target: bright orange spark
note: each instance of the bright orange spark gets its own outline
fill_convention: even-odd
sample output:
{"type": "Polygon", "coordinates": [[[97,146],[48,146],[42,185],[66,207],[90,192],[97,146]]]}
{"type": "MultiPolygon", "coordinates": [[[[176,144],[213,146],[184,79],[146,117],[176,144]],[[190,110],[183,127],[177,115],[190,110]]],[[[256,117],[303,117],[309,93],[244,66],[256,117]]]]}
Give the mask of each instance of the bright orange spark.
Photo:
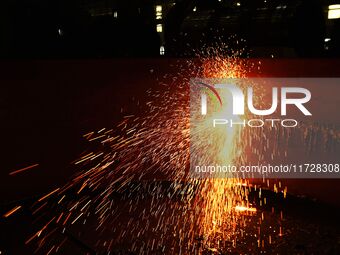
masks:
{"type": "Polygon", "coordinates": [[[10,216],[20,209],[22,206],[17,206],[15,207],[3,215],[4,218],[6,218],[10,216]]]}
{"type": "Polygon", "coordinates": [[[26,171],[35,167],[39,166],[39,164],[34,164],[32,165],[31,165],[27,167],[16,170],[9,173],[10,176],[11,174],[11,176],[22,172],[26,171]]]}

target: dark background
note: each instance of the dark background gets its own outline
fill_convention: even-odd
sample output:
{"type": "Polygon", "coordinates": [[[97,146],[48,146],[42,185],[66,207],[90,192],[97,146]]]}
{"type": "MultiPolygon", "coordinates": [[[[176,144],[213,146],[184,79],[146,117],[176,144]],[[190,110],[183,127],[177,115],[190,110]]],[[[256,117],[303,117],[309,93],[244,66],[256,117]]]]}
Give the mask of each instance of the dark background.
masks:
{"type": "Polygon", "coordinates": [[[1,4],[0,35],[0,58],[101,58],[124,57],[153,57],[160,56],[160,47],[164,46],[164,55],[180,57],[195,55],[195,51],[203,46],[214,45],[217,41],[226,43],[234,49],[247,47],[246,55],[257,57],[339,57],[339,19],[328,19],[328,6],[337,2],[332,0],[176,0],[169,1],[155,0],[72,0],[47,1],[39,0],[4,0],[1,4]],[[241,44],[241,39],[246,41],[241,44]]]}

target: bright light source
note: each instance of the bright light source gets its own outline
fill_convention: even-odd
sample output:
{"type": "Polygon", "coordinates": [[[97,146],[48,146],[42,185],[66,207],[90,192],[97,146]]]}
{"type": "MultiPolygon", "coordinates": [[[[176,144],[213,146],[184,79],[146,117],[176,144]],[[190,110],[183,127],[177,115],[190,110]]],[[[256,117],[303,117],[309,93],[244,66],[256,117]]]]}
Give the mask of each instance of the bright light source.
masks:
{"type": "Polygon", "coordinates": [[[161,33],[163,31],[163,27],[162,24],[157,24],[156,29],[157,32],[161,33]]]}
{"type": "Polygon", "coordinates": [[[58,29],[58,33],[60,37],[61,36],[63,35],[63,30],[62,29],[58,29]]]}
{"type": "Polygon", "coordinates": [[[336,4],[334,5],[329,5],[329,10],[340,9],[340,4],[336,4]]]}
{"type": "Polygon", "coordinates": [[[156,19],[162,19],[162,6],[161,5],[157,5],[156,8],[155,13],[156,15],[156,19]]]}
{"type": "Polygon", "coordinates": [[[340,17],[340,9],[338,10],[329,10],[328,13],[328,19],[339,19],[340,17]]]}
{"type": "Polygon", "coordinates": [[[327,42],[331,41],[331,38],[325,38],[324,41],[327,42]]]}
{"type": "Polygon", "coordinates": [[[197,10],[196,5],[193,9],[193,12],[196,12],[197,10]]]}
{"type": "Polygon", "coordinates": [[[238,6],[241,6],[241,3],[239,2],[238,1],[236,5],[238,6]]]}
{"type": "Polygon", "coordinates": [[[165,50],[164,46],[160,46],[160,55],[164,55],[165,54],[165,50]]]}
{"type": "Polygon", "coordinates": [[[161,5],[157,5],[156,8],[156,12],[162,12],[162,6],[161,5]]]}
{"type": "Polygon", "coordinates": [[[255,212],[257,211],[256,208],[243,206],[239,205],[235,207],[235,210],[241,212],[255,212]]]}
{"type": "Polygon", "coordinates": [[[113,16],[114,18],[118,18],[118,12],[116,11],[114,11],[113,16]]]}
{"type": "Polygon", "coordinates": [[[340,4],[336,4],[334,5],[329,5],[328,15],[328,19],[339,19],[340,17],[340,4]]]}

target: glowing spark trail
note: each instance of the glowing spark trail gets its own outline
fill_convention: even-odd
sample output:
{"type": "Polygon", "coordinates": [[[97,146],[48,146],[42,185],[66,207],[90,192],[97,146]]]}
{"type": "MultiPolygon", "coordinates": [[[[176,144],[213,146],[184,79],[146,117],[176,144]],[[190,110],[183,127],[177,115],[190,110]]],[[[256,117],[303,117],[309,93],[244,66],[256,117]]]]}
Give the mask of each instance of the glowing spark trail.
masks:
{"type": "Polygon", "coordinates": [[[33,164],[33,165],[23,168],[10,172],[9,175],[15,175],[19,173],[21,173],[25,171],[29,170],[35,167],[39,166],[39,164],[33,164]]]}
{"type": "Polygon", "coordinates": [[[3,217],[7,218],[8,217],[15,213],[17,211],[21,208],[21,206],[17,206],[15,207],[3,215],[3,217]]]}

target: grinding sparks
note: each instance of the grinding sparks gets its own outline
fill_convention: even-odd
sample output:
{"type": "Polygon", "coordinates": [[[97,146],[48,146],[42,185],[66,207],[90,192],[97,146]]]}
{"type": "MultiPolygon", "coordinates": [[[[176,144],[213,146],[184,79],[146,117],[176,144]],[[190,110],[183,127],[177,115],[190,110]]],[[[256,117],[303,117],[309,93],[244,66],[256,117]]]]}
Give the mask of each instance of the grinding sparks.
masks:
{"type": "MultiPolygon", "coordinates": [[[[34,213],[42,212],[44,221],[39,230],[32,233],[26,243],[28,244],[34,239],[38,240],[38,250],[46,244],[46,252],[50,253],[65,244],[64,233],[89,222],[96,227],[93,231],[96,240],[89,240],[89,246],[94,247],[97,253],[111,253],[127,242],[129,247],[128,252],[139,254],[202,254],[206,252],[232,253],[236,252],[245,254],[256,253],[259,247],[265,247],[264,239],[275,245],[276,236],[283,234],[282,227],[273,226],[269,228],[270,235],[263,237],[265,217],[260,207],[268,202],[260,187],[241,179],[215,175],[210,178],[192,178],[189,173],[190,155],[190,131],[189,80],[193,77],[218,78],[241,78],[246,76],[250,67],[235,54],[229,57],[224,54],[223,47],[209,49],[200,57],[201,63],[189,61],[181,74],[165,79],[159,90],[149,90],[147,103],[143,109],[144,113],[125,116],[117,126],[89,132],[83,136],[92,146],[71,164],[79,171],[64,187],[57,188],[40,198],[31,208],[34,213]],[[47,238],[58,236],[57,232],[64,234],[62,239],[55,238],[53,244],[46,242],[47,238]],[[248,195],[255,189],[258,203],[254,203],[248,195]]],[[[251,159],[261,161],[268,153],[272,159],[285,153],[281,148],[288,143],[293,131],[286,131],[279,128],[267,128],[263,130],[233,129],[228,131],[216,129],[214,133],[208,132],[209,126],[208,121],[198,128],[204,138],[216,140],[211,155],[218,163],[239,165],[251,159]]],[[[309,147],[313,148],[315,127],[306,126],[301,129],[309,147]]],[[[276,192],[286,194],[287,189],[280,184],[275,186],[276,192]]],[[[221,98],[227,105],[226,95],[221,94],[221,98]]],[[[255,93],[260,95],[256,101],[261,101],[261,93],[255,93]]],[[[217,116],[222,112],[216,111],[213,115],[217,116]]],[[[270,186],[270,182],[264,182],[264,186],[270,186]]],[[[85,232],[91,232],[91,228],[87,227],[85,232]]],[[[201,150],[199,146],[193,149],[201,150]]]]}
{"type": "MultiPolygon", "coordinates": [[[[91,143],[96,143],[100,149],[85,152],[73,164],[81,169],[71,182],[63,187],[54,190],[39,199],[38,202],[48,201],[51,196],[58,196],[58,209],[52,221],[65,227],[70,227],[94,215],[98,223],[97,229],[109,229],[112,224],[116,225],[115,239],[110,241],[111,245],[116,245],[128,234],[134,241],[142,237],[147,238],[146,242],[154,249],[161,247],[174,249],[174,254],[182,250],[187,255],[195,250],[200,251],[207,249],[213,250],[223,248],[219,244],[221,240],[235,240],[238,231],[236,226],[242,224],[234,209],[238,204],[246,202],[248,187],[237,185],[240,181],[236,179],[192,179],[188,174],[190,159],[189,154],[190,130],[189,91],[188,82],[191,77],[181,77],[176,82],[176,86],[167,86],[158,92],[150,91],[147,114],[139,116],[126,116],[118,126],[121,130],[113,129],[103,129],[87,133],[83,137],[91,143]],[[130,219],[127,224],[119,222],[122,206],[128,208],[129,214],[139,215],[139,221],[130,219]],[[114,192],[124,194],[125,190],[133,193],[127,197],[123,196],[120,202],[112,199],[114,192]],[[161,233],[162,238],[150,240],[146,237],[155,233],[161,233]],[[152,225],[149,218],[153,215],[160,217],[156,225],[152,225]],[[162,181],[148,182],[149,177],[168,180],[169,185],[162,181]],[[173,228],[174,222],[178,222],[181,228],[173,228]],[[76,199],[72,199],[71,193],[76,194],[76,199]],[[188,245],[182,248],[184,240],[188,245]],[[179,195],[180,201],[174,202],[179,195]],[[172,239],[173,233],[178,237],[172,239]],[[166,199],[163,194],[168,194],[166,199]]],[[[190,76],[195,77],[201,75],[208,77],[218,76],[224,78],[245,76],[246,70],[232,58],[220,58],[216,59],[217,55],[210,55],[203,62],[203,66],[196,66],[190,76]]],[[[222,162],[235,162],[235,149],[238,130],[224,135],[215,148],[217,158],[222,162]]],[[[96,242],[96,250],[111,249],[105,245],[106,240],[96,242]]],[[[139,243],[134,243],[132,251],[143,250],[139,243]]],[[[41,237],[46,228],[29,238],[41,237]]],[[[194,63],[188,63],[190,67],[194,63]]]]}

